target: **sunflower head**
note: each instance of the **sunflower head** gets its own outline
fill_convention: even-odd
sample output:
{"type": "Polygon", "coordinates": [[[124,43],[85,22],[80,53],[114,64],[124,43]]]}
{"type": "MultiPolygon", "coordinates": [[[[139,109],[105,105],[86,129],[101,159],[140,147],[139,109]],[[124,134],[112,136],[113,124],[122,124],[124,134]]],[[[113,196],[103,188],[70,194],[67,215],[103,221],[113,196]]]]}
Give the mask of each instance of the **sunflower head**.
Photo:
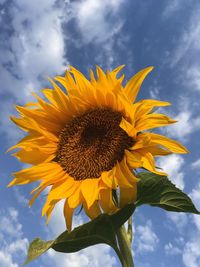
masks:
{"type": "Polygon", "coordinates": [[[115,166],[117,162],[122,160],[126,149],[133,146],[135,140],[127,134],[119,125],[122,118],[122,114],[107,107],[100,107],[88,110],[77,116],[67,123],[61,132],[59,136],[58,149],[57,149],[55,161],[59,163],[68,174],[74,178],[74,180],[82,180],[90,178],[99,178],[104,171],[109,171],[115,166]]]}
{"type": "Polygon", "coordinates": [[[127,204],[135,201],[137,193],[137,185],[138,179],[136,173],[138,167],[162,175],[165,173],[156,170],[154,157],[168,155],[174,153],[184,153],[188,152],[181,144],[164,136],[146,131],[157,127],[164,126],[176,122],[167,116],[153,113],[155,107],[169,106],[171,103],[148,99],[135,102],[140,87],[147,74],[151,71],[152,67],[145,68],[132,77],[123,87],[122,83],[124,76],[118,76],[119,71],[125,66],[120,66],[114,70],[104,73],[101,68],[97,66],[96,75],[91,71],[89,81],[79,71],[72,67],[66,72],[65,77],[56,76],[54,81],[50,79],[54,89],[43,89],[42,91],[47,100],[46,101],[35,94],[37,102],[15,107],[20,114],[19,118],[10,118],[21,128],[28,133],[25,137],[10,149],[18,148],[19,150],[13,155],[23,162],[32,164],[32,167],[27,168],[13,174],[14,178],[8,186],[39,182],[38,186],[30,193],[34,195],[30,201],[30,206],[45,188],[49,188],[48,196],[44,205],[42,214],[47,216],[47,222],[55,206],[59,201],[64,199],[64,215],[66,220],[67,228],[71,229],[73,213],[78,206],[82,205],[87,215],[92,219],[102,213],[113,213],[127,204]],[[114,191],[117,199],[112,196],[114,191]],[[59,84],[65,89],[60,89],[59,84]]]}

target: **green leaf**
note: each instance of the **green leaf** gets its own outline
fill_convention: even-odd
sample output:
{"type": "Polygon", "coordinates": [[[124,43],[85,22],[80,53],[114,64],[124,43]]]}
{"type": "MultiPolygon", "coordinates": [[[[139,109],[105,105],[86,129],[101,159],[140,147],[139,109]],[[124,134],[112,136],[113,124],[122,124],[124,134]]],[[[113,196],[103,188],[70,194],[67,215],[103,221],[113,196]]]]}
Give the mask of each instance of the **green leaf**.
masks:
{"type": "Polygon", "coordinates": [[[134,204],[129,204],[119,211],[113,215],[103,214],[99,216],[95,219],[74,229],[72,232],[65,231],[54,240],[46,242],[38,238],[32,241],[29,248],[28,253],[27,259],[24,264],[25,265],[38,257],[50,248],[52,248],[57,251],[67,253],[75,252],[88,247],[96,244],[103,243],[107,244],[113,248],[119,257],[120,261],[122,261],[122,256],[118,248],[116,237],[116,232],[119,228],[132,214],[134,212],[135,206],[134,204]]]}
{"type": "Polygon", "coordinates": [[[110,214],[110,218],[112,222],[112,223],[115,228],[116,232],[119,228],[119,227],[123,225],[129,218],[134,212],[136,207],[134,203],[129,203],[131,204],[127,204],[124,208],[121,209],[117,212],[111,215],[110,214]]]}
{"type": "Polygon", "coordinates": [[[90,246],[101,243],[105,243],[111,246],[116,250],[117,250],[116,246],[117,247],[114,228],[110,219],[110,215],[104,214],[99,216],[94,220],[90,222],[80,226],[76,228],[71,232],[66,231],[63,233],[58,237],[56,239],[52,247],[56,251],[69,253],[78,251],[89,246],[90,246]]]}
{"type": "Polygon", "coordinates": [[[135,205],[138,206],[145,204],[162,208],[168,211],[183,212],[187,212],[191,213],[200,214],[194,205],[191,199],[183,192],[179,189],[165,176],[161,176],[153,173],[147,172],[143,172],[139,174],[140,180],[138,184],[138,192],[137,199],[135,205]]]}
{"type": "Polygon", "coordinates": [[[28,250],[28,255],[26,260],[24,264],[22,265],[24,266],[26,265],[41,255],[45,252],[51,247],[54,242],[54,240],[45,242],[39,238],[35,238],[31,243],[28,250]]]}

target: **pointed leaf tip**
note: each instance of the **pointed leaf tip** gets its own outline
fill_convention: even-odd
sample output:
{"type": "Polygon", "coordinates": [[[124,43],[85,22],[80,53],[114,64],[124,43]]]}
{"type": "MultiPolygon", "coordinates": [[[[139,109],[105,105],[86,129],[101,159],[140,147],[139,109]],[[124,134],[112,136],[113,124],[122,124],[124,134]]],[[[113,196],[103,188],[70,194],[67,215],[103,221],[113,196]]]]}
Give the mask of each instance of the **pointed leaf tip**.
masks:
{"type": "Polygon", "coordinates": [[[135,204],[138,206],[145,204],[161,208],[168,211],[181,212],[191,213],[196,214],[200,214],[198,210],[197,210],[189,196],[183,192],[178,188],[165,176],[161,176],[153,173],[147,172],[138,174],[141,179],[138,185],[138,192],[137,199],[135,204]]]}
{"type": "Polygon", "coordinates": [[[53,240],[45,242],[39,238],[35,238],[31,243],[28,250],[28,254],[27,258],[22,266],[24,266],[31,262],[35,259],[42,255],[45,252],[51,247],[54,242],[53,240]]]}

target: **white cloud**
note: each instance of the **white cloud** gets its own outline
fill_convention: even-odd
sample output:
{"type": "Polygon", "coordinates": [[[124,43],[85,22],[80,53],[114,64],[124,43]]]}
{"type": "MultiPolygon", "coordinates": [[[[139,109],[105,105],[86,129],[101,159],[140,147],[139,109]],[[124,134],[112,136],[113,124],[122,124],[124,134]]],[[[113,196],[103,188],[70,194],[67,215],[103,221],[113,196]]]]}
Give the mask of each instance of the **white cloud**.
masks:
{"type": "Polygon", "coordinates": [[[175,185],[181,189],[184,189],[185,184],[184,183],[184,172],[183,174],[182,169],[184,162],[184,160],[182,156],[173,154],[174,155],[172,155],[165,157],[159,159],[158,162],[159,167],[160,167],[167,173],[169,178],[175,185]]]}
{"type": "Polygon", "coordinates": [[[148,220],[145,225],[138,225],[135,229],[135,236],[134,240],[135,244],[134,245],[136,252],[137,253],[149,252],[153,252],[156,248],[157,244],[158,244],[159,240],[156,234],[153,230],[152,222],[149,220],[148,220]]]}
{"type": "Polygon", "coordinates": [[[2,215],[0,218],[0,229],[3,234],[8,234],[8,235],[16,238],[21,237],[22,233],[22,226],[19,222],[18,224],[18,212],[14,209],[10,208],[7,215],[2,215]]]}
{"type": "Polygon", "coordinates": [[[187,242],[185,246],[182,254],[182,258],[183,262],[186,267],[199,267],[200,265],[200,235],[196,235],[196,237],[192,239],[193,240],[187,242]]]}
{"type": "Polygon", "coordinates": [[[196,118],[191,111],[189,111],[185,106],[185,109],[179,112],[181,113],[177,114],[179,115],[173,116],[173,119],[177,120],[178,122],[169,126],[167,129],[163,130],[165,132],[171,137],[176,138],[174,139],[186,141],[192,133],[199,130],[200,128],[200,117],[196,116],[196,118]]]}
{"type": "Polygon", "coordinates": [[[3,5],[5,2],[5,0],[0,0],[0,4],[3,5]]]}
{"type": "MultiPolygon", "coordinates": [[[[124,45],[129,37],[121,31],[123,25],[125,21],[123,17],[124,16],[120,16],[124,2],[121,0],[89,0],[83,1],[72,2],[70,6],[70,18],[75,20],[76,29],[78,30],[79,35],[79,39],[73,39],[74,44],[78,47],[81,47],[85,45],[92,44],[97,51],[95,57],[95,61],[100,65],[106,66],[108,68],[112,68],[114,63],[114,62],[118,64],[117,60],[118,56],[116,53],[115,46],[117,46],[125,50],[124,45]]],[[[130,51],[126,51],[127,55],[130,54],[130,58],[132,58],[132,54],[130,51]]]]}
{"type": "Polygon", "coordinates": [[[171,67],[173,67],[177,64],[183,59],[190,53],[196,51],[197,53],[200,49],[200,43],[199,39],[200,31],[200,23],[199,19],[200,11],[200,7],[195,6],[191,14],[189,23],[185,25],[182,35],[178,41],[177,39],[177,46],[172,57],[170,57],[171,67]]]}
{"type": "Polygon", "coordinates": [[[199,232],[200,235],[200,216],[198,215],[193,215],[193,221],[195,225],[199,232]]]}
{"type": "Polygon", "coordinates": [[[188,215],[184,213],[177,213],[173,212],[169,212],[166,214],[167,218],[169,218],[172,223],[175,224],[176,227],[178,231],[182,233],[184,230],[188,223],[188,215]]]}
{"type": "MultiPolygon", "coordinates": [[[[194,224],[194,228],[192,227],[189,228],[189,238],[187,238],[187,241],[184,247],[182,256],[183,262],[186,267],[199,267],[200,265],[200,219],[199,215],[190,215],[191,221],[194,224]]],[[[199,208],[200,210],[200,183],[191,191],[190,196],[192,199],[198,210],[199,208]]]]}
{"type": "Polygon", "coordinates": [[[74,5],[74,11],[77,21],[78,27],[85,43],[94,42],[104,42],[111,38],[121,29],[122,23],[121,19],[114,19],[118,12],[121,4],[122,4],[122,0],[103,0],[105,1],[97,0],[96,1],[90,0],[80,1],[74,5]],[[109,22],[109,17],[113,18],[109,22]]]}
{"type": "Polygon", "coordinates": [[[200,169],[200,159],[198,159],[191,164],[192,169],[200,169]]]}
{"type": "MultiPolygon", "coordinates": [[[[178,0],[180,1],[171,1],[168,5],[172,7],[175,5],[175,11],[183,8],[186,10],[188,4],[189,12],[184,24],[184,27],[180,28],[180,36],[177,36],[176,41],[176,45],[172,45],[174,50],[169,58],[168,64],[173,68],[177,67],[175,71],[176,73],[177,79],[182,86],[187,92],[191,92],[190,91],[195,93],[200,91],[200,66],[199,62],[200,44],[200,38],[199,40],[200,32],[200,23],[199,19],[200,15],[200,6],[198,1],[187,1],[187,5],[182,3],[184,1],[178,0]]],[[[198,102],[196,98],[195,99],[190,93],[188,98],[193,99],[193,106],[197,101],[196,105],[198,109],[198,102]]],[[[200,123],[200,119],[198,119],[197,122],[198,126],[200,123]]],[[[193,128],[190,124],[189,129],[193,128]]]]}
{"type": "Polygon", "coordinates": [[[197,208],[200,210],[200,183],[198,183],[194,189],[193,187],[192,193],[191,191],[190,196],[192,199],[197,208]]]}
{"type": "Polygon", "coordinates": [[[186,70],[186,78],[187,76],[186,82],[188,86],[191,90],[196,90],[200,91],[200,65],[192,65],[191,67],[186,70]]]}
{"type": "Polygon", "coordinates": [[[93,246],[83,250],[76,253],[64,255],[51,250],[48,253],[49,255],[55,263],[55,264],[57,264],[52,266],[59,267],[68,267],[66,266],[75,267],[80,267],[78,266],[85,267],[95,267],[108,266],[113,267],[111,266],[116,266],[116,258],[110,254],[111,250],[107,245],[103,244],[101,245],[93,246]]]}
{"type": "Polygon", "coordinates": [[[199,267],[200,265],[200,223],[199,216],[195,215],[187,215],[183,213],[168,213],[167,216],[170,220],[172,222],[173,222],[181,236],[179,239],[176,234],[175,243],[173,243],[169,242],[169,243],[165,245],[164,250],[165,248],[165,253],[169,255],[182,255],[182,260],[185,267],[199,267]]]}
{"type": "Polygon", "coordinates": [[[18,187],[14,187],[12,188],[16,199],[18,203],[24,205],[22,206],[28,207],[29,200],[24,196],[24,192],[23,194],[18,187]]]}
{"type": "Polygon", "coordinates": [[[0,259],[1,267],[18,267],[18,266],[15,262],[14,264],[11,257],[12,256],[1,251],[0,252],[0,259]]]}
{"type": "MultiPolygon", "coordinates": [[[[24,0],[16,0],[14,5],[9,7],[6,15],[2,15],[2,20],[5,16],[10,17],[10,22],[7,26],[13,33],[9,36],[3,36],[4,43],[0,49],[0,78],[3,85],[1,93],[6,95],[9,93],[14,99],[6,99],[3,104],[3,110],[1,122],[1,127],[3,134],[11,140],[19,136],[18,132],[14,130],[14,126],[9,121],[8,115],[14,113],[12,105],[12,101],[22,104],[33,99],[31,95],[31,91],[38,91],[46,81],[48,76],[52,77],[56,74],[61,74],[65,69],[68,62],[66,58],[68,42],[75,42],[80,46],[91,42],[99,45],[106,56],[106,64],[109,68],[116,59],[113,47],[115,44],[115,36],[120,32],[123,22],[119,14],[123,0],[111,0],[97,1],[92,0],[71,2],[67,1],[58,4],[56,0],[46,0],[42,1],[38,0],[32,2],[24,0]],[[82,40],[69,39],[67,33],[68,22],[74,20],[82,40]],[[65,33],[62,25],[65,21],[65,33]]],[[[104,58],[100,52],[96,59],[99,64],[105,62],[104,58]]]]}
{"type": "Polygon", "coordinates": [[[178,11],[184,6],[183,2],[185,1],[182,0],[174,0],[166,3],[168,4],[166,5],[162,14],[162,15],[164,18],[168,18],[172,16],[173,14],[174,16],[174,13],[178,11]]]}
{"type": "MultiPolygon", "coordinates": [[[[169,255],[181,254],[182,256],[183,265],[186,267],[200,267],[200,220],[199,215],[186,214],[182,213],[168,213],[167,216],[170,220],[176,227],[176,230],[181,234],[181,238],[176,235],[176,238],[171,242],[175,242],[174,244],[170,242],[165,247],[165,252],[169,255]]],[[[191,191],[190,196],[194,202],[199,205],[200,201],[200,183],[191,191]]]]}
{"type": "Polygon", "coordinates": [[[23,0],[16,0],[14,5],[10,7],[9,14],[12,18],[10,27],[12,27],[14,31],[9,40],[5,40],[8,42],[7,47],[8,49],[3,51],[4,53],[1,62],[3,71],[2,76],[4,82],[6,78],[9,83],[5,89],[10,90],[13,95],[19,98],[23,95],[23,97],[30,93],[29,90],[37,87],[39,83],[39,77],[44,79],[47,77],[63,71],[65,66],[64,51],[64,41],[62,31],[63,11],[55,6],[55,0],[46,1],[42,1],[37,0],[32,2],[23,0]],[[9,72],[5,66],[6,62],[11,64],[9,72]],[[20,78],[19,79],[15,77],[16,75],[20,78]]]}
{"type": "Polygon", "coordinates": [[[40,81],[46,82],[48,76],[54,76],[55,74],[62,73],[66,66],[67,62],[65,58],[65,52],[64,38],[62,30],[62,24],[65,19],[65,13],[63,9],[56,4],[57,0],[32,1],[20,0],[16,0],[15,3],[8,7],[6,13],[2,14],[3,26],[5,23],[11,32],[9,38],[3,30],[2,33],[0,52],[0,77],[2,85],[0,93],[3,95],[11,96],[4,99],[1,96],[1,103],[3,110],[1,113],[1,131],[10,139],[16,138],[18,135],[17,131],[13,130],[14,128],[9,121],[9,115],[14,112],[12,102],[18,103],[22,104],[33,99],[30,93],[32,91],[36,91],[42,87],[42,82],[40,81]],[[4,22],[4,15],[6,18],[10,17],[9,23],[4,22]]]}
{"type": "Polygon", "coordinates": [[[165,253],[169,255],[177,255],[182,253],[181,249],[176,246],[175,246],[170,242],[164,246],[165,253]]]}
{"type": "Polygon", "coordinates": [[[25,257],[26,251],[27,251],[28,241],[26,237],[25,239],[22,229],[22,225],[19,223],[18,212],[15,208],[10,208],[6,211],[2,210],[0,210],[0,266],[3,267],[19,267],[18,262],[21,264],[22,259],[21,256],[25,257]]]}
{"type": "Polygon", "coordinates": [[[152,86],[154,87],[150,87],[150,97],[153,99],[158,99],[159,97],[159,92],[161,88],[158,86],[152,86]]]}

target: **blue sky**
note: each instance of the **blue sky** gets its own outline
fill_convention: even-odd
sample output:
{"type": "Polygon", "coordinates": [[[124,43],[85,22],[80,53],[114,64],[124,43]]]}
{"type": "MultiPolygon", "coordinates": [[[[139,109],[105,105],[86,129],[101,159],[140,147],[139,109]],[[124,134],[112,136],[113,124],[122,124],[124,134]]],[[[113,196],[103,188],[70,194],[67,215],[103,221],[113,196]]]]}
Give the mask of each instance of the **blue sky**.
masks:
{"type": "MultiPolygon", "coordinates": [[[[162,133],[184,143],[190,151],[189,155],[174,155],[158,160],[158,165],[164,168],[169,174],[169,178],[180,188],[189,194],[198,208],[200,208],[200,154],[199,150],[200,116],[199,102],[200,92],[200,4],[198,0],[143,1],[129,0],[94,0],[76,1],[36,0],[32,1],[22,0],[0,0],[0,103],[1,107],[0,120],[0,159],[1,175],[0,198],[0,267],[19,267],[25,258],[28,242],[37,236],[47,239],[53,238],[64,229],[64,222],[62,214],[62,202],[56,209],[48,226],[45,225],[45,220],[41,216],[41,211],[45,198],[44,194],[39,198],[31,209],[28,208],[29,193],[34,185],[6,189],[7,185],[11,179],[11,173],[25,167],[9,154],[5,154],[6,149],[17,142],[24,134],[9,121],[9,115],[15,115],[14,104],[22,104],[33,99],[31,91],[39,92],[42,87],[48,86],[47,77],[62,74],[69,64],[73,65],[87,75],[90,68],[94,68],[96,63],[104,69],[111,69],[121,64],[126,64],[124,71],[127,79],[140,69],[151,65],[155,68],[145,81],[138,98],[154,98],[171,102],[172,106],[165,108],[165,112],[180,121],[177,124],[161,130],[162,133]]],[[[200,267],[200,218],[194,215],[168,213],[162,210],[145,206],[137,210],[134,216],[134,227],[135,231],[133,246],[135,263],[136,267],[163,267],[167,266],[182,267],[200,267]]],[[[109,247],[102,245],[98,245],[75,254],[62,254],[51,251],[28,266],[51,267],[82,267],[119,266],[117,259],[109,247]]],[[[75,217],[74,221],[77,226],[86,219],[81,215],[75,217]]]]}

